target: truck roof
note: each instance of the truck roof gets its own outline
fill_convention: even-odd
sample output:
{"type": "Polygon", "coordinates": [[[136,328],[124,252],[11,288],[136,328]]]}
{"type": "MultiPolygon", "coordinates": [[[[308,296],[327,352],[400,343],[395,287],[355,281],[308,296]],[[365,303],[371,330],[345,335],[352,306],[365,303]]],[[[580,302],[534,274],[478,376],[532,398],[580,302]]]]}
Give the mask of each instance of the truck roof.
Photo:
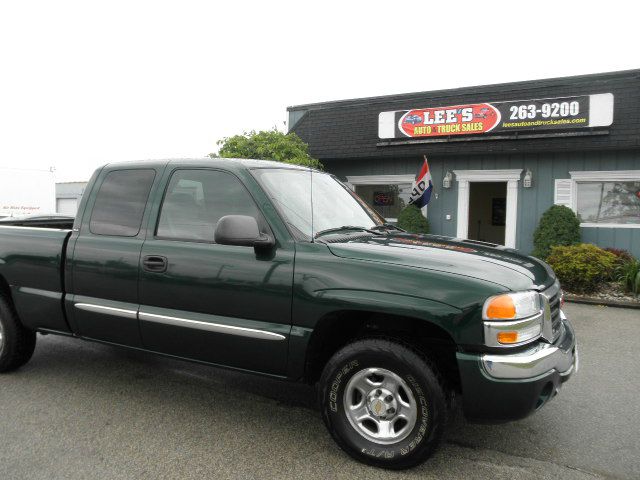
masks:
{"type": "Polygon", "coordinates": [[[162,167],[166,165],[181,165],[209,167],[223,167],[227,169],[233,169],[274,168],[286,168],[296,170],[309,170],[309,167],[268,160],[225,158],[217,158],[204,157],[200,158],[186,158],[172,159],[144,160],[108,163],[104,167],[111,169],[120,167],[133,168],[137,168],[162,167]]]}

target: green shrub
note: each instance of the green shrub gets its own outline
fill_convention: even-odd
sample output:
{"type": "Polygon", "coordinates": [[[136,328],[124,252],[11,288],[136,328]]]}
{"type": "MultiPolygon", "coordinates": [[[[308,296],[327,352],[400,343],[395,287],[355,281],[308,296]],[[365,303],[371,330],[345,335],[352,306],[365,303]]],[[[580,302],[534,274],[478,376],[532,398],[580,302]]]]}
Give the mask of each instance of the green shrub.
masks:
{"type": "Polygon", "coordinates": [[[401,228],[411,233],[429,233],[429,225],[427,220],[422,213],[420,209],[413,205],[409,205],[400,212],[397,225],[401,228]]]}
{"type": "Polygon", "coordinates": [[[623,283],[626,290],[636,295],[640,295],[640,262],[634,259],[633,260],[622,265],[617,272],[617,279],[623,283]]]}
{"type": "Polygon", "coordinates": [[[564,288],[574,293],[589,293],[594,291],[601,283],[610,278],[616,262],[616,256],[594,245],[585,243],[568,246],[553,246],[547,261],[554,270],[564,288]]]}
{"type": "Polygon", "coordinates": [[[539,224],[534,233],[534,248],[533,255],[541,259],[546,259],[549,255],[553,246],[564,246],[577,244],[581,241],[580,226],[579,220],[575,214],[570,208],[560,205],[554,205],[547,210],[541,217],[539,224]]]}

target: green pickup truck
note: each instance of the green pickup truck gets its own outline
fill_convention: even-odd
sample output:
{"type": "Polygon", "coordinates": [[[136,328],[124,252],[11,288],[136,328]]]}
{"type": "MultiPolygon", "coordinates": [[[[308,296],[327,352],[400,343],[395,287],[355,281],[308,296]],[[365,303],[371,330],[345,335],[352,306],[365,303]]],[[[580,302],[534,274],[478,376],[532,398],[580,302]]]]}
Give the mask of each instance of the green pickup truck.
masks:
{"type": "Polygon", "coordinates": [[[10,372],[25,364],[33,354],[37,333],[69,336],[316,385],[322,417],[335,441],[354,458],[372,465],[396,469],[414,466],[429,457],[441,440],[454,408],[461,408],[469,420],[498,422],[524,418],[553,398],[579,365],[573,328],[562,312],[562,293],[553,271],[544,262],[504,247],[474,241],[408,233],[388,223],[335,177],[315,170],[280,163],[251,160],[201,159],[110,164],[96,170],[86,189],[75,221],[0,226],[0,372],[10,372]]]}

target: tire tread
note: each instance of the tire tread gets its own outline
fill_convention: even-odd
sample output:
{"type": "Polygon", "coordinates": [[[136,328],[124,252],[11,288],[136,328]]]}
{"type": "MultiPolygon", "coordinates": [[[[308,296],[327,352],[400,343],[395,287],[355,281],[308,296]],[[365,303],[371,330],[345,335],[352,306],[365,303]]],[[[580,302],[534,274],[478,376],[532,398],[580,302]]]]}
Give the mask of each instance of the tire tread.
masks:
{"type": "Polygon", "coordinates": [[[0,320],[3,324],[4,336],[4,348],[0,357],[0,373],[9,372],[17,369],[26,364],[32,356],[35,349],[36,341],[36,333],[23,326],[13,305],[9,298],[4,294],[0,293],[0,320]]]}

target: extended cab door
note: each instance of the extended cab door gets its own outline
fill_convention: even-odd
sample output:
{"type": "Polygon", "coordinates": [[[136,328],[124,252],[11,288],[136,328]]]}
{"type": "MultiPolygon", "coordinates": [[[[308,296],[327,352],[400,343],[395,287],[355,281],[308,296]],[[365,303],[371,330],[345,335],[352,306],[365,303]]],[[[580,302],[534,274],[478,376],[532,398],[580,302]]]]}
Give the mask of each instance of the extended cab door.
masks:
{"type": "Polygon", "coordinates": [[[147,237],[142,249],[140,268],[140,325],[145,348],[178,356],[234,367],[278,375],[285,374],[291,319],[291,303],[294,253],[293,243],[276,238],[276,247],[265,253],[259,253],[252,247],[220,245],[214,243],[214,230],[219,219],[226,215],[248,215],[256,218],[263,231],[273,233],[249,190],[234,174],[223,170],[181,167],[166,172],[168,184],[158,210],[152,218],[147,237]]]}
{"type": "Polygon", "coordinates": [[[147,202],[153,187],[160,181],[161,169],[151,168],[105,170],[98,176],[82,216],[78,231],[74,231],[70,241],[69,276],[66,283],[66,309],[75,331],[84,337],[130,346],[142,347],[137,317],[138,301],[138,266],[144,235],[143,223],[147,202]]]}

